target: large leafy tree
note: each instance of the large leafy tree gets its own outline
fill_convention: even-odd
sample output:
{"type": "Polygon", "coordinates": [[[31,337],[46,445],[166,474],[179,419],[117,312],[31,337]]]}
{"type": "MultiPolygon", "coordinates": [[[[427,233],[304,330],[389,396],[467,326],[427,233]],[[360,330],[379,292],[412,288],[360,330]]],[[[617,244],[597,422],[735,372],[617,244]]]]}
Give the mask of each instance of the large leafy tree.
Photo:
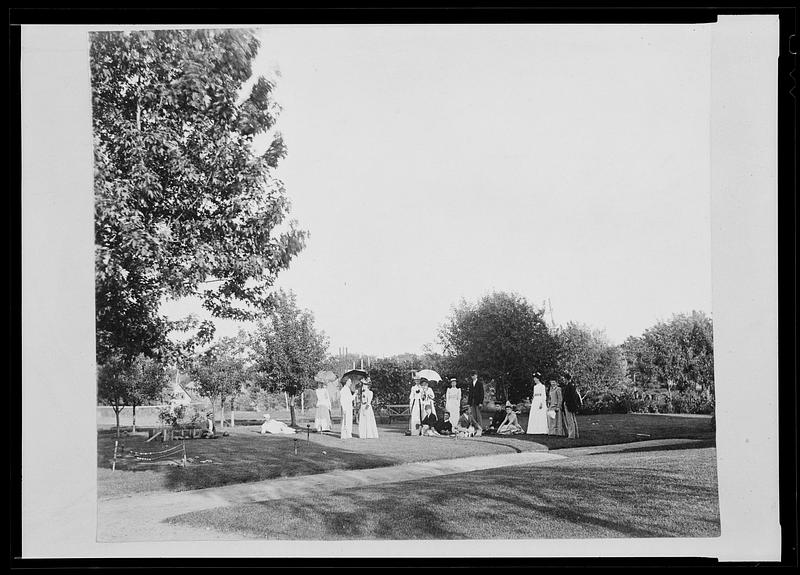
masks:
{"type": "Polygon", "coordinates": [[[131,363],[128,372],[128,395],[132,411],[132,431],[136,432],[136,407],[157,399],[161,397],[168,382],[168,376],[164,365],[158,361],[141,354],[131,363]]]}
{"type": "Polygon", "coordinates": [[[286,393],[290,399],[290,413],[292,426],[296,424],[295,397],[305,389],[314,385],[314,376],[323,364],[328,345],[327,337],[315,328],[313,313],[297,307],[296,298],[291,292],[276,292],[275,304],[270,310],[266,318],[259,321],[253,333],[250,344],[252,364],[252,368],[256,375],[255,380],[262,388],[271,393],[279,392],[286,393]]]}
{"type": "Polygon", "coordinates": [[[90,56],[92,92],[95,173],[96,305],[98,363],[118,354],[130,361],[140,353],[157,356],[168,344],[170,330],[196,328],[208,339],[211,324],[172,323],[158,313],[164,298],[199,296],[204,307],[220,318],[252,319],[272,304],[269,292],[277,275],[303,247],[306,235],[286,220],[289,204],[282,184],[272,173],[286,149],[274,126],[279,109],[272,97],[273,83],[262,76],[249,83],[259,42],[252,30],[230,30],[177,30],[93,33],[91,37],[90,56]],[[254,150],[254,138],[260,135],[267,143],[263,151],[254,150]]]}
{"type": "Polygon", "coordinates": [[[619,347],[611,344],[603,332],[577,323],[572,322],[555,330],[559,346],[559,366],[562,371],[570,374],[581,393],[591,403],[613,391],[624,389],[625,381],[624,357],[619,347]]]}
{"type": "Polygon", "coordinates": [[[544,318],[544,310],[536,308],[520,295],[503,292],[496,292],[485,296],[475,304],[464,301],[454,307],[450,316],[439,330],[439,337],[449,369],[463,373],[476,369],[482,377],[495,380],[499,390],[511,401],[516,402],[530,394],[531,376],[534,371],[540,371],[546,378],[557,371],[558,353],[558,343],[549,330],[544,318]]]}
{"type": "Polygon", "coordinates": [[[638,382],[652,387],[666,387],[671,383],[678,393],[695,390],[698,386],[703,390],[714,391],[713,326],[711,318],[701,311],[694,311],[689,314],[675,314],[670,320],[660,322],[648,329],[638,338],[629,338],[623,345],[628,361],[628,371],[632,378],[635,373],[638,382]]]}

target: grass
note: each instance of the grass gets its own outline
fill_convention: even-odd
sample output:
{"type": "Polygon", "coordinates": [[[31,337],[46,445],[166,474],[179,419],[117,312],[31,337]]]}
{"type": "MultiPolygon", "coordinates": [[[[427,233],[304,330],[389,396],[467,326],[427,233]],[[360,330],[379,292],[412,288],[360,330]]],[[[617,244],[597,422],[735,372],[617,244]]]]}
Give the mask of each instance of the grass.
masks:
{"type": "MultiPolygon", "coordinates": [[[[98,497],[105,498],[144,492],[190,490],[292,476],[322,473],[339,469],[360,469],[386,466],[409,462],[535,450],[614,444],[662,438],[692,438],[713,441],[714,434],[707,419],[650,416],[644,415],[603,415],[578,417],[582,437],[575,440],[545,436],[485,436],[480,438],[457,440],[445,438],[404,437],[404,423],[379,427],[380,438],[373,440],[340,440],[337,433],[311,434],[307,443],[305,433],[287,437],[258,434],[258,426],[235,427],[228,437],[186,441],[186,450],[191,463],[185,468],[173,464],[155,465],[119,459],[116,472],[111,470],[115,436],[112,430],[99,431],[97,456],[98,474],[98,497]],[[293,453],[297,437],[297,456],[293,453]]],[[[157,441],[147,443],[142,435],[130,435],[122,439],[123,449],[150,452],[164,449],[170,445],[157,441]]]]}
{"type": "Polygon", "coordinates": [[[579,457],[545,464],[495,469],[335,492],[310,494],[306,497],[232,506],[171,517],[169,522],[236,533],[247,538],[324,540],[337,539],[482,539],[648,537],[714,537],[720,534],[715,448],[647,451],[579,457]]]}

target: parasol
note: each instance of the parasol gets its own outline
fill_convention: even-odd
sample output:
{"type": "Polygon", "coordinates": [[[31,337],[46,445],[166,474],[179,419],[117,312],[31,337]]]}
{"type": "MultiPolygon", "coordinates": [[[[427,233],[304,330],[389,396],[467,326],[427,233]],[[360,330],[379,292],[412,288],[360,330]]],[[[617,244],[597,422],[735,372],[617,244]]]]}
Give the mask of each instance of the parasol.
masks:
{"type": "Polygon", "coordinates": [[[364,370],[360,369],[353,369],[346,372],[339,378],[342,383],[349,378],[353,379],[358,378],[363,379],[368,377],[368,373],[364,370]]]}
{"type": "Polygon", "coordinates": [[[432,370],[428,369],[423,369],[415,373],[415,378],[424,379],[429,381],[433,381],[440,382],[442,379],[440,375],[436,372],[432,370]]]}
{"type": "Polygon", "coordinates": [[[334,381],[338,379],[336,375],[332,371],[324,370],[325,371],[320,371],[315,375],[314,380],[318,382],[324,383],[328,383],[334,381]]]}

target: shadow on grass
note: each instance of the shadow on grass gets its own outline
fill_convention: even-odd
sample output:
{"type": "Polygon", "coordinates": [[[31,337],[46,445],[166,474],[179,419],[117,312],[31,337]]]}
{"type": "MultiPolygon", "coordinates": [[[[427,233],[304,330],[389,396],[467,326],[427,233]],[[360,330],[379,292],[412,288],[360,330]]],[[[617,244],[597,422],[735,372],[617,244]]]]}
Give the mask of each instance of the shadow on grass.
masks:
{"type": "Polygon", "coordinates": [[[648,446],[607,451],[601,453],[589,454],[585,455],[588,457],[599,455],[603,455],[625,453],[638,453],[651,452],[674,451],[687,450],[716,447],[716,441],[713,439],[699,440],[690,443],[685,443],[673,445],[660,445],[648,446]]]}
{"type": "MultiPolygon", "coordinates": [[[[216,439],[197,439],[184,442],[189,463],[185,468],[179,465],[156,465],[136,461],[131,456],[118,460],[117,469],[121,471],[153,471],[163,480],[159,488],[173,491],[190,490],[301,475],[316,474],[341,469],[363,469],[398,464],[396,459],[321,445],[307,441],[299,435],[286,437],[270,435],[263,436],[254,432],[234,434],[216,439]]],[[[132,451],[147,452],[157,452],[182,443],[146,443],[145,438],[138,436],[129,436],[121,447],[129,455],[132,451]]],[[[101,436],[98,440],[98,467],[110,469],[110,461],[113,457],[114,438],[109,439],[101,436]]],[[[122,474],[117,476],[116,481],[122,480],[122,474]]]]}
{"type": "Polygon", "coordinates": [[[716,482],[715,458],[708,452],[683,462],[681,454],[667,454],[651,462],[643,455],[632,465],[612,469],[602,462],[564,466],[526,466],[490,470],[362,488],[310,494],[308,499],[295,498],[202,511],[172,518],[173,522],[186,523],[274,539],[452,539],[616,537],[706,537],[719,535],[719,517],[716,482]]]}

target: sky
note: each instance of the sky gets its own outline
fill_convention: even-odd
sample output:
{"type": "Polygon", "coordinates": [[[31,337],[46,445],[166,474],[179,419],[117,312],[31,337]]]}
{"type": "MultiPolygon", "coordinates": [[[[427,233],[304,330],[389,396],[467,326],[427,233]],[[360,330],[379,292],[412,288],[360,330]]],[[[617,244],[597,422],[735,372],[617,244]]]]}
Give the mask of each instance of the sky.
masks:
{"type": "MultiPolygon", "coordinates": [[[[604,331],[615,344],[678,312],[711,311],[710,164],[710,29],[702,25],[549,26],[526,25],[280,26],[261,29],[262,49],[254,64],[254,73],[277,79],[275,96],[283,109],[277,123],[289,150],[278,171],[292,203],[291,217],[311,234],[307,245],[276,284],[297,294],[299,305],[314,311],[317,326],[328,335],[332,353],[344,346],[351,352],[383,356],[419,351],[436,341],[438,328],[461,298],[474,302],[494,290],[516,292],[538,307],[549,299],[555,323],[578,322],[604,331]]],[[[176,316],[191,311],[203,315],[195,301],[167,303],[165,313],[176,316]]],[[[241,324],[217,320],[218,335],[233,335],[241,324]]]]}

